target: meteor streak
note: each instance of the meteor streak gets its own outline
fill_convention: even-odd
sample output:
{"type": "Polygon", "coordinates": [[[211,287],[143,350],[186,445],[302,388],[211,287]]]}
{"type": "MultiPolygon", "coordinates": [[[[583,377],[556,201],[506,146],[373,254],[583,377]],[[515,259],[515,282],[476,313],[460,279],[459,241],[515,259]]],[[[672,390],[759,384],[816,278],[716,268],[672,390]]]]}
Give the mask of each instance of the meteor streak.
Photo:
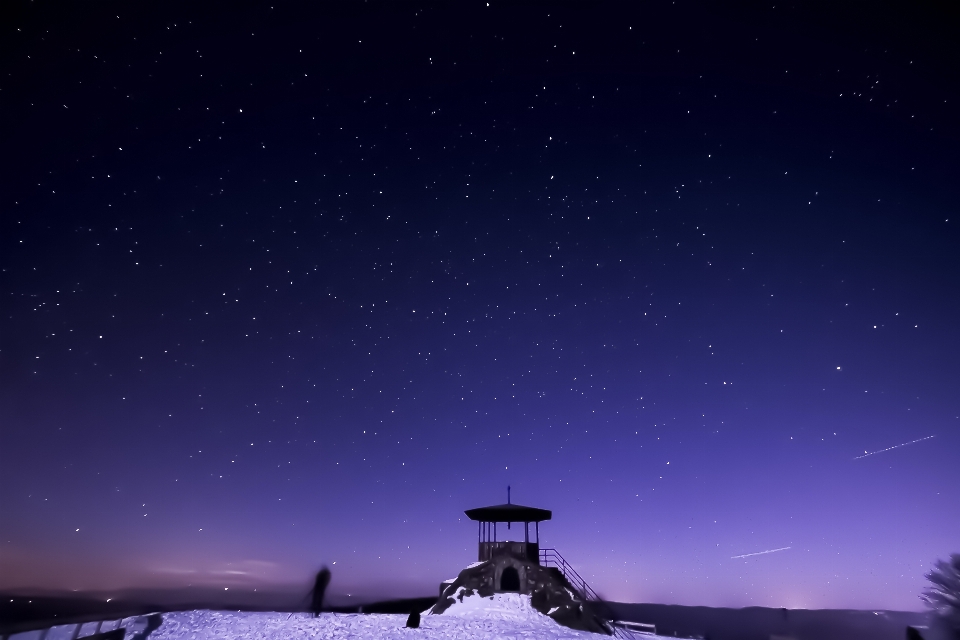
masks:
{"type": "Polygon", "coordinates": [[[735,559],[766,554],[772,553],[776,552],[790,549],[792,547],[784,547],[780,548],[758,552],[745,554],[740,555],[731,557],[731,559],[735,559]]]}
{"type": "Polygon", "coordinates": [[[880,453],[881,453],[912,444],[936,437],[932,435],[927,437],[922,438],[912,441],[893,446],[888,448],[872,452],[865,452],[865,454],[855,457],[854,460],[860,459],[880,453]]]}

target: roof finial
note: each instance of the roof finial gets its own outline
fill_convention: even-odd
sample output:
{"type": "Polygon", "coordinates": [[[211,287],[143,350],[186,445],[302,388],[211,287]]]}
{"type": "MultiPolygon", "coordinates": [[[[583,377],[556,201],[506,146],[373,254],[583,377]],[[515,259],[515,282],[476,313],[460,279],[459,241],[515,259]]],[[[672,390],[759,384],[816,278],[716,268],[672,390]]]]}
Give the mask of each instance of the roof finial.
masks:
{"type": "Polygon", "coordinates": [[[510,492],[511,490],[510,486],[508,485],[507,489],[508,495],[508,504],[511,504],[510,492]]]}

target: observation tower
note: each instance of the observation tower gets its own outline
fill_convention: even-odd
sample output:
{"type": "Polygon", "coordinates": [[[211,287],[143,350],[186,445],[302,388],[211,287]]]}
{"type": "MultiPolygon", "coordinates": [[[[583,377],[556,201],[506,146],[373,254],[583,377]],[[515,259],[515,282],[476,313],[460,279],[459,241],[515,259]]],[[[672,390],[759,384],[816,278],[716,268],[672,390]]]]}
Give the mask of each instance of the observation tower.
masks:
{"type": "Polygon", "coordinates": [[[496,555],[507,554],[540,565],[539,530],[539,522],[552,519],[552,511],[511,503],[509,486],[507,504],[475,508],[464,511],[468,518],[478,522],[478,562],[490,561],[496,555]],[[522,523],[524,527],[524,542],[497,540],[497,525],[505,522],[509,530],[513,523],[522,523]],[[532,541],[530,527],[531,523],[535,524],[532,541]]]}

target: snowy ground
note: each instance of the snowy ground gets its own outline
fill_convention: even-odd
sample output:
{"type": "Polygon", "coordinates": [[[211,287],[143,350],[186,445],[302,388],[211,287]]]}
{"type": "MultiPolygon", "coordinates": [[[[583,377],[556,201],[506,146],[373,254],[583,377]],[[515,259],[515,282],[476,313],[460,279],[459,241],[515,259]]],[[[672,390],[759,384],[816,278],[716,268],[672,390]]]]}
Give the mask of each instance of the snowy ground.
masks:
{"type": "MultiPolygon", "coordinates": [[[[609,637],[567,628],[535,610],[531,605],[529,596],[517,594],[496,594],[490,599],[474,595],[457,602],[441,615],[422,614],[420,628],[406,629],[407,615],[326,613],[317,618],[301,613],[259,613],[201,610],[167,613],[162,614],[163,624],[149,636],[149,640],[324,640],[335,638],[339,640],[502,640],[540,639],[547,640],[599,640],[609,637]]],[[[76,625],[61,625],[44,633],[40,630],[11,636],[11,640],[69,640],[75,637],[76,625]]],[[[144,629],[145,618],[130,619],[100,623],[100,631],[107,631],[122,626],[126,628],[128,639],[144,629]]],[[[79,633],[80,639],[95,632],[98,623],[85,623],[79,633]]],[[[637,639],[656,640],[659,636],[635,633],[637,639]]]]}
{"type": "Polygon", "coordinates": [[[363,614],[323,614],[316,619],[304,614],[253,613],[198,611],[164,614],[162,626],[150,636],[150,640],[230,640],[242,638],[248,640],[346,639],[461,640],[524,639],[565,640],[584,639],[597,640],[606,636],[568,629],[532,608],[529,597],[517,594],[496,594],[493,599],[469,596],[440,615],[423,615],[419,629],[406,629],[407,615],[363,614]]]}

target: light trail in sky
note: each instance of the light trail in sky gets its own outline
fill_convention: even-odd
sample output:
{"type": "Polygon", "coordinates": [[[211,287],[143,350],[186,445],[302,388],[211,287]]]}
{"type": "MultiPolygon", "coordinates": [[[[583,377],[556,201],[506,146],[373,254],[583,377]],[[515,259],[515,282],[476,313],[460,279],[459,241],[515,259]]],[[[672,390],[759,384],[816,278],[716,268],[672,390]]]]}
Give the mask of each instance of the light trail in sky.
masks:
{"type": "Polygon", "coordinates": [[[872,452],[865,452],[865,454],[855,457],[854,460],[861,459],[870,456],[888,451],[933,438],[936,437],[932,435],[927,437],[922,438],[912,441],[893,446],[888,448],[872,452]]]}
{"type": "Polygon", "coordinates": [[[780,548],[758,552],[745,554],[740,555],[731,557],[731,559],[745,558],[746,557],[762,555],[790,549],[792,547],[784,547],[780,548]]]}

